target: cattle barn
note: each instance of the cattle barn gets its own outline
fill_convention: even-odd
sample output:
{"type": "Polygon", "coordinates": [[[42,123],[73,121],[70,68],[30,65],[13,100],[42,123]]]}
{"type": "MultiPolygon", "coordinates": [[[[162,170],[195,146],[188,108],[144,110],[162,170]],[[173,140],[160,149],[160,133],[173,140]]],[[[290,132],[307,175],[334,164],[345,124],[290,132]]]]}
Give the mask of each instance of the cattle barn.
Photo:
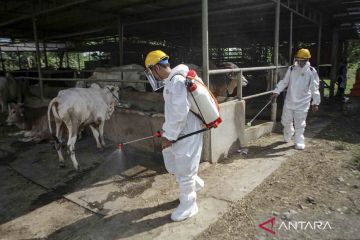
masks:
{"type": "MultiPolygon", "coordinates": [[[[245,146],[247,142],[271,130],[278,114],[276,103],[261,115],[258,127],[245,129],[245,122],[252,117],[266,100],[278,79],[276,72],[292,62],[294,51],[301,47],[310,48],[312,55],[312,65],[316,66],[321,74],[331,79],[330,84],[321,85],[330,87],[330,97],[334,95],[334,86],[339,59],[346,53],[348,42],[359,38],[359,1],[331,1],[319,0],[297,1],[258,0],[200,1],[189,0],[183,1],[135,1],[98,1],[88,0],[66,1],[3,1],[1,3],[0,31],[1,39],[1,65],[3,71],[12,72],[19,81],[29,79],[36,84],[34,91],[42,99],[51,98],[57,92],[53,88],[55,82],[64,81],[63,87],[74,86],[74,81],[85,80],[92,74],[97,67],[112,67],[129,64],[143,65],[145,53],[154,49],[162,49],[170,55],[172,66],[181,63],[190,63],[198,65],[205,83],[211,85],[211,76],[233,72],[242,73],[249,81],[248,87],[241,88],[240,79],[235,96],[220,99],[224,122],[219,128],[206,135],[204,160],[214,162],[240,146],[245,146]],[[233,62],[240,68],[228,70],[211,68],[211,64],[219,66],[224,62],[233,62]],[[50,55],[55,56],[56,62],[48,60],[50,55]],[[79,56],[88,56],[87,60],[79,56]],[[219,132],[228,134],[220,136],[219,132]]],[[[161,94],[122,92],[119,97],[136,109],[118,109],[108,125],[106,130],[108,138],[116,142],[147,135],[160,128],[162,120],[162,109],[161,94]],[[121,120],[131,122],[130,127],[121,120]],[[145,130],[142,126],[152,126],[145,130]]],[[[152,142],[144,150],[156,151],[157,142],[152,142]]],[[[134,144],[142,148],[148,144],[134,144]]],[[[127,79],[114,79],[122,82],[127,79]]]]}
{"type": "MultiPolygon", "coordinates": [[[[54,96],[54,80],[66,80],[65,86],[73,86],[75,81],[89,77],[96,67],[112,67],[127,64],[138,64],[143,66],[144,57],[149,50],[162,49],[171,56],[171,64],[190,63],[202,66],[201,73],[206,84],[216,74],[230,72],[235,70],[226,70],[211,69],[209,62],[219,66],[223,62],[233,62],[241,69],[236,70],[249,79],[249,86],[242,88],[238,87],[237,96],[230,99],[221,99],[225,123],[206,136],[206,145],[203,160],[215,162],[240,146],[272,130],[272,124],[276,119],[276,104],[272,104],[261,116],[254,129],[245,129],[246,119],[251,119],[264,104],[277,79],[275,72],[291,63],[294,51],[301,47],[308,47],[312,53],[312,65],[317,66],[320,72],[331,78],[330,95],[334,95],[335,71],[339,58],[346,50],[347,40],[356,39],[359,33],[358,12],[350,10],[357,6],[357,1],[326,1],[322,0],[298,1],[208,1],[132,1],[78,1],[2,1],[1,30],[1,50],[14,58],[1,59],[3,71],[7,71],[7,65],[18,79],[28,78],[39,81],[37,93],[41,98],[49,98],[54,96]],[[25,64],[23,52],[27,52],[32,64],[25,64]],[[89,59],[85,60],[73,57],[71,61],[69,56],[77,56],[88,54],[89,59]],[[56,63],[47,61],[50,54],[58,59],[56,63]],[[217,134],[226,131],[225,140],[217,134]]],[[[107,138],[117,142],[148,135],[159,128],[163,119],[157,113],[162,111],[161,94],[143,93],[139,94],[123,93],[120,97],[140,111],[145,110],[146,114],[137,115],[135,111],[117,111],[107,127],[107,138]],[[137,124],[123,124],[121,119],[129,123],[139,122],[147,126],[153,126],[146,132],[137,124]]],[[[156,151],[156,143],[151,143],[145,150],[156,151]]]]}
{"type": "MultiPolygon", "coordinates": [[[[224,88],[232,93],[217,96],[223,121],[219,127],[205,133],[202,161],[217,163],[256,139],[274,130],[282,109],[281,103],[272,102],[250,125],[246,125],[269,101],[270,95],[281,75],[293,61],[294,53],[300,48],[308,48],[311,52],[311,63],[320,74],[322,96],[325,100],[334,96],[336,73],[341,58],[347,54],[349,42],[358,41],[360,34],[360,2],[353,0],[224,0],[220,1],[212,0],[76,0],[0,0],[0,66],[4,74],[9,73],[20,83],[26,82],[37,107],[43,107],[62,90],[74,87],[78,84],[88,88],[94,82],[102,86],[114,84],[119,87],[119,103],[111,117],[105,124],[104,133],[109,148],[116,149],[116,144],[152,135],[161,128],[164,118],[162,93],[149,91],[149,85],[143,75],[144,59],[150,50],[161,49],[169,55],[171,67],[181,63],[195,65],[205,84],[210,85],[224,81],[224,88]],[[235,76],[235,84],[229,89],[228,75],[235,76]],[[234,63],[236,67],[223,67],[226,62],[234,63]],[[328,87],[329,95],[324,94],[328,87]]],[[[158,167],[161,163],[161,142],[155,138],[127,145],[136,158],[148,159],[123,164],[121,171],[137,165],[145,164],[158,167]]],[[[96,146],[88,135],[88,130],[84,129],[84,140],[79,142],[78,158],[86,172],[104,164],[94,159],[100,154],[104,159],[110,158],[109,149],[101,153],[86,151],[96,146]]],[[[56,151],[48,146],[41,146],[41,152],[49,151],[54,158],[45,166],[57,169],[56,151]]],[[[19,149],[29,151],[29,147],[18,144],[19,149]]],[[[49,187],[56,183],[49,181],[42,184],[49,187]]],[[[44,166],[38,171],[47,171],[44,166]]]]}

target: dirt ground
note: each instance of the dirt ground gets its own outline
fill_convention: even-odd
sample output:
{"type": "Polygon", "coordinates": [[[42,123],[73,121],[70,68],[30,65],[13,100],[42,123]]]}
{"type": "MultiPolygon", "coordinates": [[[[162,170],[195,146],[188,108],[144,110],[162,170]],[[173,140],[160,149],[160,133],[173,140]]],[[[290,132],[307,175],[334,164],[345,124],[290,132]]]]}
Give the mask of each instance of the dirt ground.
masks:
{"type": "MultiPolygon", "coordinates": [[[[307,139],[307,148],[293,155],[281,165],[279,169],[272,174],[252,192],[238,202],[232,205],[230,211],[226,212],[217,222],[209,227],[206,231],[196,238],[200,240],[211,239],[360,239],[359,221],[360,217],[360,131],[359,127],[360,123],[359,116],[346,117],[341,114],[332,111],[329,107],[326,112],[319,113],[333,119],[332,124],[312,139],[307,139]],[[309,228],[303,232],[293,230],[296,234],[287,233],[279,237],[278,232],[274,234],[266,232],[257,225],[275,216],[277,224],[284,220],[291,221],[308,221],[319,220],[328,221],[332,229],[338,229],[335,233],[327,227],[328,235],[316,233],[309,228]],[[342,226],[347,230],[341,231],[342,226]]],[[[261,144],[267,145],[269,144],[264,137],[261,144]]],[[[261,156],[262,152],[251,153],[261,156]]],[[[279,225],[275,225],[275,230],[279,225]]]]}

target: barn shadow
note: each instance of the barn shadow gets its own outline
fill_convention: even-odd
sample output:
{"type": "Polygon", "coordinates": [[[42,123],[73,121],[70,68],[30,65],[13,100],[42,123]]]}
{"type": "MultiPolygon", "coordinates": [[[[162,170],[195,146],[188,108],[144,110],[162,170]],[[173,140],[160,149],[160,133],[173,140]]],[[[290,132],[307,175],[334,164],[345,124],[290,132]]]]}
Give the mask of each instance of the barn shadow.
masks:
{"type": "Polygon", "coordinates": [[[289,150],[294,148],[294,146],[288,144],[281,141],[278,141],[271,144],[264,146],[250,146],[248,149],[248,154],[246,155],[246,159],[251,159],[260,157],[263,158],[273,158],[277,157],[284,156],[284,151],[289,150]]]}
{"type": "MultiPolygon", "coordinates": [[[[77,159],[82,168],[82,172],[78,172],[73,168],[72,163],[65,150],[63,153],[65,158],[66,168],[58,168],[58,156],[52,144],[48,143],[36,144],[18,142],[15,137],[8,137],[8,130],[5,134],[2,128],[5,126],[0,126],[2,133],[0,137],[1,146],[0,149],[0,180],[1,184],[0,189],[0,224],[10,221],[27,213],[57,200],[62,199],[64,195],[70,194],[84,188],[98,187],[109,182],[115,182],[120,188],[131,182],[133,188],[131,192],[119,191],[118,197],[122,196],[134,197],[147,189],[154,180],[156,175],[165,173],[166,171],[162,163],[162,158],[157,154],[140,152],[128,146],[122,153],[118,152],[116,144],[107,141],[107,147],[103,152],[99,152],[96,148],[95,140],[90,136],[86,136],[76,144],[76,151],[77,159]]],[[[90,202],[86,208],[93,208],[90,202]]]]}
{"type": "Polygon", "coordinates": [[[49,235],[47,239],[71,239],[78,235],[85,239],[117,239],[131,237],[137,234],[143,233],[167,224],[171,224],[170,216],[167,211],[176,207],[178,200],[166,202],[156,206],[144,208],[140,208],[130,211],[126,211],[104,218],[94,215],[88,217],[80,220],[62,228],[49,235]],[[148,217],[153,214],[162,215],[158,217],[148,217]],[[92,226],[96,226],[96,229],[92,230],[92,226]]]}

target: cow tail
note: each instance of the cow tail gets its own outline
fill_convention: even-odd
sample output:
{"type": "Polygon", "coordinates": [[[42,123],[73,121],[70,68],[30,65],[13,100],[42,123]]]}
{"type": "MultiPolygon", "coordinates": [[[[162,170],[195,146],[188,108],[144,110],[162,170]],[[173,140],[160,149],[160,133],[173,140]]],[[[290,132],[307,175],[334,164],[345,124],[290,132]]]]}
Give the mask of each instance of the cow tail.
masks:
{"type": "Polygon", "coordinates": [[[57,112],[56,105],[57,104],[58,104],[57,100],[55,97],[54,100],[53,98],[49,104],[47,113],[48,119],[48,125],[50,133],[57,143],[61,143],[60,142],[56,135],[52,132],[51,121],[51,111],[52,111],[54,116],[56,113],[56,117],[59,118],[59,116],[57,112]],[[53,111],[51,110],[53,109],[53,111]]]}

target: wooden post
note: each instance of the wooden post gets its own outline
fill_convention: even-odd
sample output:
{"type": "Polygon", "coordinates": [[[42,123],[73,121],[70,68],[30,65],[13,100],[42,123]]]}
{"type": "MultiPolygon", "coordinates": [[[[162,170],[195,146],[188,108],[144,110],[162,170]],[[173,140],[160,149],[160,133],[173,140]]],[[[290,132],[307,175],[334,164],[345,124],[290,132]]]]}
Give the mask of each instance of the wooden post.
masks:
{"type": "Polygon", "coordinates": [[[332,38],[331,58],[331,60],[332,67],[331,67],[330,86],[330,98],[333,98],[334,96],[334,92],[335,88],[336,78],[338,66],[338,55],[339,35],[339,25],[335,25],[333,29],[332,38]]]}
{"type": "Polygon", "coordinates": [[[65,55],[66,53],[66,58],[67,68],[71,68],[70,67],[69,54],[67,50],[66,49],[65,55]]]}
{"type": "Polygon", "coordinates": [[[77,53],[77,58],[78,66],[78,70],[81,70],[81,64],[80,59],[80,55],[81,54],[77,53]]]}
{"type": "Polygon", "coordinates": [[[2,69],[2,71],[6,72],[5,62],[4,61],[2,51],[0,46],[0,57],[2,69]]]}
{"type": "Polygon", "coordinates": [[[45,64],[45,68],[48,69],[48,60],[47,56],[46,43],[44,39],[43,46],[44,58],[45,64]]]}
{"type": "Polygon", "coordinates": [[[119,43],[118,41],[119,47],[119,64],[120,66],[124,64],[124,47],[123,43],[124,39],[124,26],[121,22],[121,20],[119,16],[118,19],[118,33],[119,43]]]}
{"type": "Polygon", "coordinates": [[[19,71],[21,68],[21,55],[19,51],[19,49],[17,46],[17,51],[18,63],[19,71]]]}
{"type": "Polygon", "coordinates": [[[43,102],[44,96],[43,85],[42,74],[41,65],[40,52],[38,36],[37,32],[36,19],[34,16],[32,19],[33,27],[33,31],[35,42],[36,48],[36,52],[35,54],[36,58],[36,62],[38,74],[40,89],[40,97],[43,102]]]}
{"type": "MultiPolygon", "coordinates": [[[[277,0],[276,4],[276,8],[275,25],[274,47],[274,64],[276,67],[274,74],[273,80],[271,82],[271,90],[273,90],[277,82],[278,68],[278,64],[279,44],[279,38],[280,18],[280,4],[281,4],[280,0],[277,0]]],[[[277,105],[276,100],[273,100],[271,106],[271,120],[272,122],[276,122],[277,105]]]]}
{"type": "Polygon", "coordinates": [[[289,44],[289,62],[290,66],[292,62],[293,57],[292,59],[293,42],[293,12],[290,12],[290,29],[289,44]]]}
{"type": "Polygon", "coordinates": [[[203,73],[203,80],[206,85],[209,86],[209,53],[208,24],[208,0],[202,0],[202,45],[203,73]]]}

